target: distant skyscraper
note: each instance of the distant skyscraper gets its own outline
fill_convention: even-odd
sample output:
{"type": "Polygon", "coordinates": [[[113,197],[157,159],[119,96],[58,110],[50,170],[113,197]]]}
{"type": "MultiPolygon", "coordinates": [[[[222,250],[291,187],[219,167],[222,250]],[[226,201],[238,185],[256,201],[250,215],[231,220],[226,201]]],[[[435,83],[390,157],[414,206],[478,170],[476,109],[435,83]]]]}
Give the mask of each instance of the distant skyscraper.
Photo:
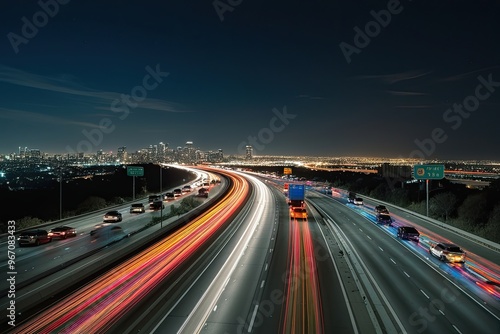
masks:
{"type": "Polygon", "coordinates": [[[19,149],[18,154],[20,158],[25,158],[27,154],[28,150],[28,148],[27,147],[23,147],[19,146],[19,149]]]}
{"type": "Polygon", "coordinates": [[[158,161],[160,162],[164,162],[165,160],[166,149],[166,145],[162,142],[161,141],[158,145],[158,161]]]}
{"type": "Polygon", "coordinates": [[[102,149],[98,150],[96,154],[96,158],[98,162],[104,162],[105,158],[105,157],[104,153],[102,149]]]}
{"type": "Polygon", "coordinates": [[[246,154],[245,159],[248,160],[252,160],[253,156],[253,147],[251,145],[247,145],[246,148],[246,154]]]}
{"type": "Polygon", "coordinates": [[[190,163],[191,163],[195,162],[196,158],[196,151],[195,149],[192,141],[187,141],[184,148],[183,157],[183,162],[190,163]]]}
{"type": "Polygon", "coordinates": [[[123,163],[126,162],[127,158],[127,156],[126,147],[124,146],[120,147],[119,146],[117,153],[117,157],[119,161],[119,162],[123,163]]]}
{"type": "Polygon", "coordinates": [[[40,150],[38,149],[31,149],[30,148],[29,153],[30,158],[35,159],[41,159],[42,155],[40,150]]]}

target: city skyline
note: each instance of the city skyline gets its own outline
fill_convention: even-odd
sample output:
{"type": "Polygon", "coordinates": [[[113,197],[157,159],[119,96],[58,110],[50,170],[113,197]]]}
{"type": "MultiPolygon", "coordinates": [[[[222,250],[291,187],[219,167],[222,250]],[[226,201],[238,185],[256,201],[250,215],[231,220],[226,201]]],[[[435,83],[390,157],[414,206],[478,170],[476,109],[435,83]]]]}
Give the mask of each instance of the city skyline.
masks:
{"type": "MultiPolygon", "coordinates": [[[[254,148],[250,145],[246,146],[244,154],[227,154],[221,149],[213,149],[195,146],[192,152],[200,152],[202,155],[210,153],[223,154],[224,158],[233,158],[245,160],[259,159],[261,162],[267,159],[272,159],[286,158],[295,159],[295,162],[304,161],[315,161],[318,163],[324,163],[324,160],[344,162],[355,161],[359,163],[365,162],[374,163],[372,162],[398,164],[408,164],[425,162],[432,163],[446,162],[457,163],[482,163],[495,165],[500,163],[500,159],[440,159],[436,158],[430,159],[422,159],[406,157],[372,156],[331,156],[301,155],[282,155],[278,154],[272,155],[262,155],[254,154],[254,148]]],[[[38,148],[25,146],[18,146],[17,152],[12,151],[9,153],[0,152],[0,163],[3,159],[16,158],[33,157],[42,159],[48,157],[52,158],[65,157],[96,157],[101,154],[114,157],[120,157],[121,153],[132,154],[143,154],[152,149],[158,149],[161,144],[165,145],[165,152],[171,154],[177,151],[187,150],[188,145],[171,147],[167,143],[159,142],[156,144],[150,144],[137,150],[131,150],[125,145],[109,151],[100,150],[95,152],[87,153],[81,152],[77,153],[63,152],[46,152],[38,148]]],[[[187,141],[186,144],[190,143],[194,145],[193,141],[187,141]]],[[[160,149],[155,152],[162,151],[160,149]]]]}
{"type": "Polygon", "coordinates": [[[500,47],[495,43],[500,24],[496,18],[500,5],[493,1],[471,4],[446,1],[431,4],[392,0],[374,3],[269,3],[260,1],[216,7],[214,2],[164,4],[156,1],[131,2],[116,4],[93,1],[83,3],[48,0],[26,4],[13,3],[0,14],[3,24],[2,59],[0,63],[0,88],[3,92],[0,117],[3,126],[0,152],[7,154],[20,145],[60,154],[81,152],[116,151],[122,145],[134,152],[162,139],[173,147],[182,146],[188,140],[203,144],[203,149],[222,149],[227,155],[245,155],[245,146],[252,145],[254,155],[367,156],[397,158],[488,160],[500,160],[498,153],[492,147],[500,146],[500,140],[496,134],[500,104],[500,47]]]}

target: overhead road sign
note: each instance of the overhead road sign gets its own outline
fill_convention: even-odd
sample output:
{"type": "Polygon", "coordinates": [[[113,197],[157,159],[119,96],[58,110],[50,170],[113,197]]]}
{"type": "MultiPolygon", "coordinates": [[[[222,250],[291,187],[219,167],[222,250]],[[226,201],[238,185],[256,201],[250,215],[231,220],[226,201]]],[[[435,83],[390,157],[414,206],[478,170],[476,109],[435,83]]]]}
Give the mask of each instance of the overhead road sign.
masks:
{"type": "Polygon", "coordinates": [[[443,179],[444,177],[444,165],[432,164],[428,164],[426,165],[414,165],[414,169],[413,170],[414,174],[414,178],[420,180],[443,179]]]}
{"type": "Polygon", "coordinates": [[[144,167],[134,166],[127,166],[127,176],[137,176],[141,177],[144,176],[144,167]]]}

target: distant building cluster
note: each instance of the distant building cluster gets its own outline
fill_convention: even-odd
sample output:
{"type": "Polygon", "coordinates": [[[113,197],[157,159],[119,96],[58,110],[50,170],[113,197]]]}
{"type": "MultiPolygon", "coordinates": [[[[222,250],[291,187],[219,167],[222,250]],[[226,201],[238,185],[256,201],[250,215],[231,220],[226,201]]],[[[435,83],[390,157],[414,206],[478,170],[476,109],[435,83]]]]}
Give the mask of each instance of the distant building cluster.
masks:
{"type": "Polygon", "coordinates": [[[47,153],[43,153],[38,149],[30,149],[27,147],[19,147],[18,152],[9,154],[0,157],[0,162],[4,161],[31,162],[56,162],[68,164],[131,164],[154,163],[176,163],[187,164],[210,163],[219,163],[224,161],[223,149],[205,151],[195,147],[193,141],[187,141],[185,145],[174,148],[170,148],[168,143],[159,142],[158,144],[151,144],[146,148],[140,149],[134,152],[128,152],[126,146],[118,147],[116,153],[99,150],[94,154],[74,153],[58,154],[50,155],[47,153]]]}

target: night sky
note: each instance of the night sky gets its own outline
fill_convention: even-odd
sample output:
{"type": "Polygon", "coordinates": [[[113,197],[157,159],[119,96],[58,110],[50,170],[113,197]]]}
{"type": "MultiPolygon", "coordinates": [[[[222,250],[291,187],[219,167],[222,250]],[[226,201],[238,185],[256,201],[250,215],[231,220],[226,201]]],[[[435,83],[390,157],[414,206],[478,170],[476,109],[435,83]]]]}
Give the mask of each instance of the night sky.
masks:
{"type": "Polygon", "coordinates": [[[15,152],[20,145],[50,153],[113,151],[124,145],[130,153],[161,141],[174,148],[190,141],[203,150],[223,149],[226,154],[239,154],[244,144],[253,144],[255,155],[310,155],[331,156],[414,157],[425,159],[500,159],[500,37],[500,3],[496,1],[393,1],[339,1],[323,0],[301,1],[224,0],[188,1],[94,1],[43,0],[38,1],[9,1],[0,11],[2,41],[0,45],[0,117],[1,127],[0,154],[15,152]]]}

